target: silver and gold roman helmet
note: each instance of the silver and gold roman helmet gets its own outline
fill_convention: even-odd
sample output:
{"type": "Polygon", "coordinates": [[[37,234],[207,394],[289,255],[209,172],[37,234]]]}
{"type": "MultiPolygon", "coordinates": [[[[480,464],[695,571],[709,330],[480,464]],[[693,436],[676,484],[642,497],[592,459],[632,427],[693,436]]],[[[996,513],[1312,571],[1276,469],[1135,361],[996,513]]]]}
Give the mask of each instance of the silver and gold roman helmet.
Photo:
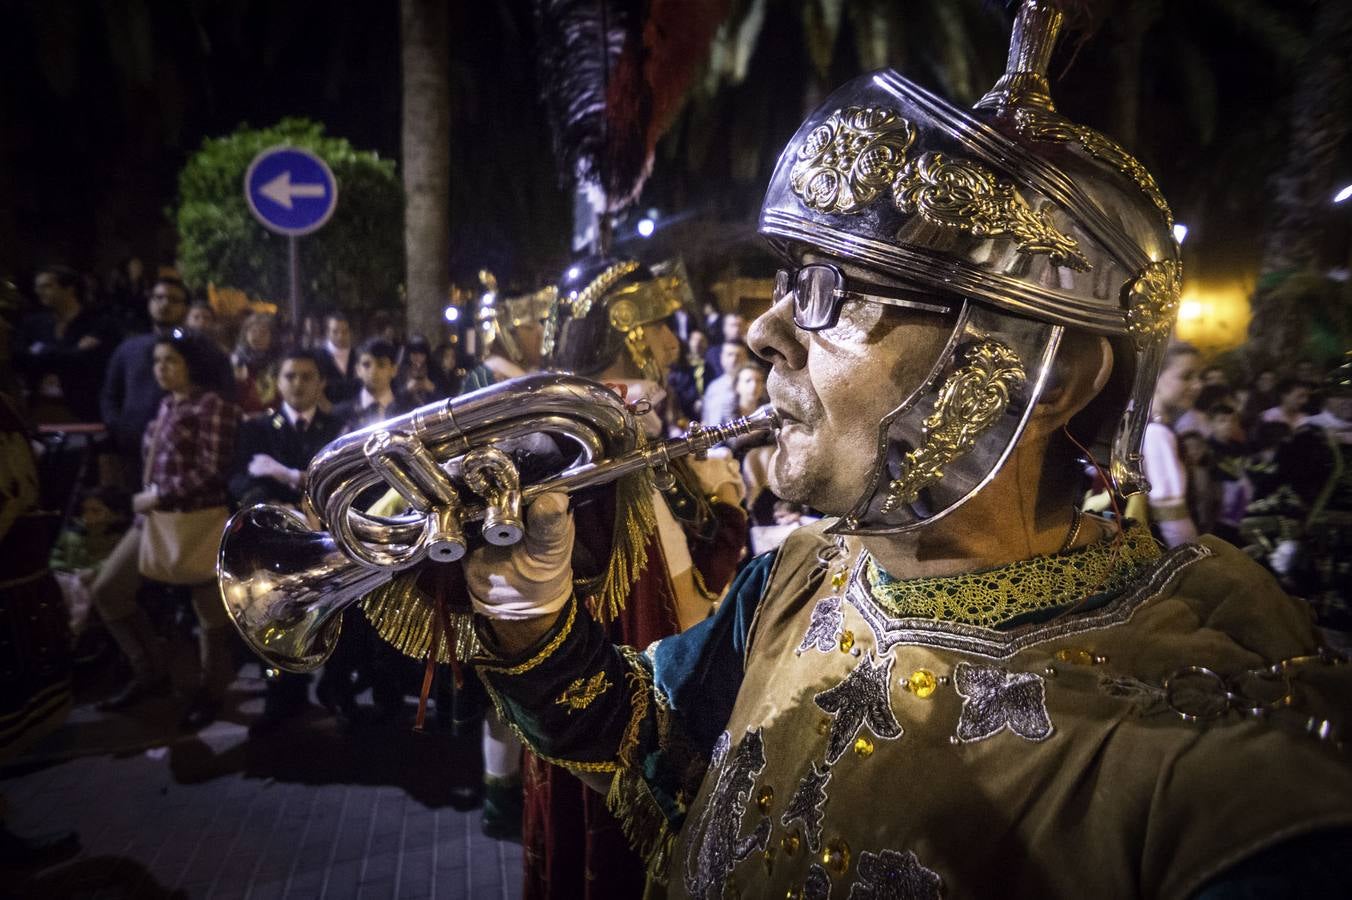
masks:
{"type": "Polygon", "coordinates": [[[663,376],[645,341],[644,326],[664,320],[692,301],[682,265],[648,267],[634,259],[591,256],[571,264],[557,287],[557,301],[546,321],[543,348],[546,368],[590,376],[608,368],[622,350],[626,352],[646,377],[659,382],[663,376]]]}
{"type": "Polygon", "coordinates": [[[556,287],[551,285],[533,293],[511,297],[502,297],[499,292],[497,281],[493,273],[485,269],[478,273],[483,292],[479,299],[475,322],[480,335],[485,354],[495,349],[519,366],[525,362],[516,331],[523,325],[531,322],[542,325],[548,317],[556,296],[556,287]]]}
{"type": "Polygon", "coordinates": [[[920,527],[950,512],[990,481],[1013,449],[1044,386],[1065,328],[1108,336],[1116,351],[1113,382],[1096,403],[1105,426],[1081,438],[1109,451],[1111,475],[1123,495],[1147,491],[1139,452],[1164,345],[1173,326],[1181,285],[1180,251],[1172,232],[1172,214],[1150,174],[1117,143],[1058,114],[1050,95],[1046,69],[1063,16],[1048,0],[1026,0],[1016,17],[1006,73],[972,110],[956,107],[888,69],[861,77],[839,89],[803,123],[780,158],[761,211],[760,231],[791,265],[802,266],[806,257],[844,260],[952,300],[957,319],[951,338],[923,384],[881,421],[874,480],[837,530],[860,533],[898,532],[920,527]]]}

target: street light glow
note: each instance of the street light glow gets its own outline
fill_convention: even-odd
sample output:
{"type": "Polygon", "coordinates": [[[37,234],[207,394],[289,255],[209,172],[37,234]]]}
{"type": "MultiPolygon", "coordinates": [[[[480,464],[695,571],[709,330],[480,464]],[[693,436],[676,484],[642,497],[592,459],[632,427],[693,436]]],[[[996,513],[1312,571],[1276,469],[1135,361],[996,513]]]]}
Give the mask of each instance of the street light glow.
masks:
{"type": "Polygon", "coordinates": [[[1352,184],[1348,184],[1343,187],[1334,195],[1333,202],[1336,203],[1341,203],[1346,201],[1350,198],[1352,198],[1352,184]]]}
{"type": "Polygon", "coordinates": [[[1184,320],[1193,320],[1202,318],[1205,311],[1203,304],[1195,300],[1186,300],[1180,304],[1178,312],[1178,318],[1184,320]]]}
{"type": "Polygon", "coordinates": [[[573,280],[579,277],[580,273],[580,268],[577,266],[572,266],[567,270],[566,277],[569,280],[573,280]]]}
{"type": "Polygon", "coordinates": [[[444,310],[444,318],[449,323],[454,323],[458,321],[459,316],[459,312],[458,308],[452,305],[448,305],[444,310]]]}
{"type": "Polygon", "coordinates": [[[1186,238],[1189,231],[1188,226],[1182,223],[1175,223],[1172,229],[1173,235],[1177,243],[1181,245],[1186,238]]]}
{"type": "Polygon", "coordinates": [[[644,238],[648,238],[654,233],[655,227],[655,222],[650,218],[646,217],[639,220],[636,227],[638,235],[644,238]]]}

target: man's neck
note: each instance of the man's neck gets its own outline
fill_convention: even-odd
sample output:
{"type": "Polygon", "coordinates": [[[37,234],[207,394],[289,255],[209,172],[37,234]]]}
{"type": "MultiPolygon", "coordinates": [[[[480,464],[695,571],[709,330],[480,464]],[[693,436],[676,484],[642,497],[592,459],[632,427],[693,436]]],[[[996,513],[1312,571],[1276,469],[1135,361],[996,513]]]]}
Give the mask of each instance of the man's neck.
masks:
{"type": "Polygon", "coordinates": [[[365,387],[363,389],[363,396],[364,400],[371,400],[365,405],[378,405],[382,407],[390,406],[394,399],[392,388],[387,387],[378,394],[365,387]]]}
{"type": "Polygon", "coordinates": [[[302,409],[295,407],[284,401],[283,402],[283,412],[289,421],[294,425],[298,419],[303,418],[307,420],[312,420],[314,416],[317,406],[313,404],[306,408],[302,409]]]}
{"type": "MultiPolygon", "coordinates": [[[[1012,454],[994,480],[954,512],[935,523],[906,534],[862,537],[863,545],[885,570],[899,578],[948,576],[1003,565],[1036,556],[1054,553],[1062,546],[1073,523],[1071,487],[1078,482],[1077,472],[1067,471],[1064,483],[1068,489],[1064,503],[1039,503],[1038,492],[1044,453],[1034,448],[1020,447],[1012,454]]],[[[1093,540],[1095,535],[1082,528],[1077,545],[1093,540]]]]}

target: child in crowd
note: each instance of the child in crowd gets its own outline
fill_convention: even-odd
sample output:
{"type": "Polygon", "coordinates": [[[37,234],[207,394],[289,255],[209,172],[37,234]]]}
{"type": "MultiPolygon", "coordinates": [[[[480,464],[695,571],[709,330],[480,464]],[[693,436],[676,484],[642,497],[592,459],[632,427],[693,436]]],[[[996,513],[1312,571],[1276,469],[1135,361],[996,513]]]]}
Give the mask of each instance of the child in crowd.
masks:
{"type": "Polygon", "coordinates": [[[378,337],[369,339],[361,344],[357,352],[356,376],[362,386],[356,397],[334,406],[334,415],[343,425],[344,431],[354,431],[412,409],[393,384],[397,371],[397,349],[393,343],[378,337]]]}
{"type": "Polygon", "coordinates": [[[130,521],[130,501],[125,493],[108,487],[95,487],[84,491],[80,504],[80,514],[59,535],[52,552],[50,565],[61,589],[69,614],[72,635],[78,637],[87,622],[91,599],[89,588],[101,565],[117,544],[130,521]]]}

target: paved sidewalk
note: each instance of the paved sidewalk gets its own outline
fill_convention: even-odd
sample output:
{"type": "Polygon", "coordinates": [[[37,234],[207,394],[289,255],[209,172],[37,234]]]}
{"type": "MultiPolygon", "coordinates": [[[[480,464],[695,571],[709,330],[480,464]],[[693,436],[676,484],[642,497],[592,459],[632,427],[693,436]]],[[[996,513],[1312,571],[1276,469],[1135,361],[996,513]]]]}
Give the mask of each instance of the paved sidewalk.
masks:
{"type": "Polygon", "coordinates": [[[226,717],[197,735],[180,735],[172,728],[180,706],[170,698],[146,704],[138,719],[97,714],[91,706],[78,707],[61,730],[37,746],[22,764],[0,773],[0,791],[8,799],[8,826],[21,834],[74,828],[79,831],[84,849],[78,857],[22,883],[0,878],[0,897],[145,898],[463,898],[509,900],[520,896],[521,847],[482,836],[478,808],[458,809],[456,787],[473,785],[479,777],[478,739],[455,739],[443,734],[415,735],[407,726],[342,734],[318,708],[287,729],[261,741],[248,741],[245,725],[262,709],[256,667],[248,666],[233,688],[226,717]]]}

